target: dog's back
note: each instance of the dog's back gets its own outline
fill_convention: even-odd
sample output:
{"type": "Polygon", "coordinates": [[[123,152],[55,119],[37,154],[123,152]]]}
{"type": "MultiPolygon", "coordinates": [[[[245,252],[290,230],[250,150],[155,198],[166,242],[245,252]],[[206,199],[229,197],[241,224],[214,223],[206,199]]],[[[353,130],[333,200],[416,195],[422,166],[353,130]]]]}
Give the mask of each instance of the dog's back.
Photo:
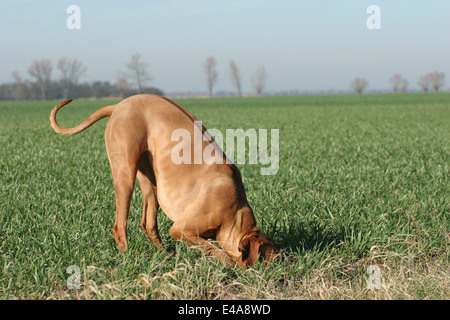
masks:
{"type": "MultiPolygon", "coordinates": [[[[202,134],[206,131],[204,127],[196,127],[194,123],[199,120],[181,106],[165,98],[154,95],[137,95],[128,98],[117,104],[109,122],[105,133],[108,149],[114,150],[125,145],[131,145],[138,146],[140,156],[146,152],[149,158],[147,163],[152,169],[154,173],[158,190],[158,200],[162,210],[175,222],[179,214],[192,214],[199,211],[221,210],[233,203],[233,210],[247,204],[245,193],[237,167],[227,161],[222,151],[218,146],[214,144],[215,151],[224,158],[221,164],[214,162],[210,164],[198,163],[198,153],[203,157],[204,150],[214,141],[204,141],[202,134]],[[178,163],[173,159],[174,153],[178,156],[184,152],[190,151],[190,156],[186,162],[178,163]],[[125,138],[127,142],[116,145],[114,141],[123,141],[125,138]],[[176,136],[176,132],[180,132],[184,135],[176,136]]],[[[111,156],[120,151],[111,151],[111,156]]]]}

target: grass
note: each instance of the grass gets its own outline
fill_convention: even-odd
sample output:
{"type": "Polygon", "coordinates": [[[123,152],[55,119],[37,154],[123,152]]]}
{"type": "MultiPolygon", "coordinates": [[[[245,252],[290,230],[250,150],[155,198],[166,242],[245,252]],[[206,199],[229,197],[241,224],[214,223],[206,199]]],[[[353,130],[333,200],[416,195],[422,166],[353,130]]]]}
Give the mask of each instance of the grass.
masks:
{"type": "MultiPolygon", "coordinates": [[[[282,261],[268,266],[259,263],[250,269],[227,268],[168,236],[171,222],[161,211],[158,217],[160,232],[167,251],[158,251],[139,227],[142,198],[137,184],[130,211],[129,230],[129,250],[125,255],[118,251],[112,235],[114,216],[114,191],[103,139],[106,120],[101,121],[83,133],[72,137],[59,136],[51,130],[48,119],[50,110],[58,102],[1,102],[0,110],[0,299],[367,299],[450,299],[449,236],[450,93],[434,94],[362,95],[195,99],[185,99],[177,101],[197,116],[208,129],[280,129],[280,168],[275,176],[260,176],[259,165],[239,165],[250,202],[263,232],[272,239],[281,252],[282,261]],[[81,290],[68,290],[66,280],[72,275],[66,271],[71,264],[80,268],[81,290]],[[381,280],[379,289],[367,289],[369,265],[379,266],[381,280]]],[[[58,113],[59,124],[68,127],[78,124],[94,110],[112,101],[76,101],[58,113]]]]}

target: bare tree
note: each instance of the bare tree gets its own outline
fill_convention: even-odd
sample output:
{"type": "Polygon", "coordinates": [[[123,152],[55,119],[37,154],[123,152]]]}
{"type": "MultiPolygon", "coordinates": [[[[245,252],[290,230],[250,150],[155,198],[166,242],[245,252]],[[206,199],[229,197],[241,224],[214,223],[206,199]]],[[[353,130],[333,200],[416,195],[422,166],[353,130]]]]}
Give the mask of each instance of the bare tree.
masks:
{"type": "Polygon", "coordinates": [[[22,80],[17,71],[14,71],[11,76],[12,76],[15,81],[14,91],[13,94],[14,100],[24,100],[26,97],[25,86],[22,80]]]}
{"type": "Polygon", "coordinates": [[[351,82],[351,86],[354,91],[358,94],[360,94],[368,87],[368,83],[366,79],[358,77],[351,82]]]}
{"type": "Polygon", "coordinates": [[[215,85],[217,81],[218,74],[216,70],[216,60],[211,56],[209,56],[205,61],[203,67],[204,65],[204,70],[206,74],[207,78],[207,83],[209,95],[209,97],[212,97],[212,92],[215,85]]]}
{"type": "Polygon", "coordinates": [[[116,83],[114,85],[116,89],[119,94],[121,99],[122,99],[125,97],[125,93],[129,88],[129,84],[126,76],[127,75],[120,71],[119,70],[117,77],[116,83]]]}
{"type": "Polygon", "coordinates": [[[425,76],[421,76],[418,82],[418,84],[422,89],[424,92],[428,92],[430,85],[430,80],[428,75],[423,75],[425,76]]]}
{"type": "Polygon", "coordinates": [[[444,86],[445,78],[445,74],[441,72],[435,71],[436,72],[431,72],[427,75],[429,79],[431,87],[435,92],[437,92],[444,86]]]}
{"type": "Polygon", "coordinates": [[[400,74],[395,74],[390,78],[390,82],[392,86],[392,89],[393,93],[397,93],[402,83],[402,78],[400,74]]]}
{"type": "Polygon", "coordinates": [[[405,92],[407,91],[408,85],[408,80],[404,79],[402,79],[399,87],[399,90],[404,93],[405,92]]]}
{"type": "Polygon", "coordinates": [[[242,96],[241,85],[241,75],[239,70],[237,66],[233,60],[231,60],[230,63],[230,74],[232,82],[236,88],[238,92],[238,96],[240,97],[242,96]]]}
{"type": "Polygon", "coordinates": [[[390,82],[392,86],[392,89],[393,93],[402,92],[406,92],[408,86],[408,82],[407,80],[402,78],[400,74],[395,74],[390,78],[390,82]]]}
{"type": "Polygon", "coordinates": [[[262,66],[258,68],[252,80],[253,87],[255,91],[258,96],[262,96],[261,95],[266,83],[267,77],[266,71],[264,66],[262,66]]]}
{"type": "Polygon", "coordinates": [[[147,68],[149,64],[141,60],[141,55],[136,53],[132,55],[127,67],[130,71],[130,76],[133,80],[137,86],[138,92],[139,93],[141,93],[143,88],[146,83],[154,79],[150,76],[147,70],[147,68]]]}
{"type": "Polygon", "coordinates": [[[41,92],[41,97],[44,101],[46,98],[46,94],[50,86],[52,68],[51,61],[44,59],[42,60],[34,60],[32,64],[28,69],[28,73],[34,78],[36,79],[37,86],[38,86],[41,92]]]}
{"type": "Polygon", "coordinates": [[[72,86],[77,84],[81,76],[85,74],[87,69],[81,62],[75,59],[73,60],[66,58],[68,57],[64,57],[58,60],[57,68],[60,70],[62,76],[61,81],[63,84],[63,95],[64,99],[66,99],[72,86]]]}

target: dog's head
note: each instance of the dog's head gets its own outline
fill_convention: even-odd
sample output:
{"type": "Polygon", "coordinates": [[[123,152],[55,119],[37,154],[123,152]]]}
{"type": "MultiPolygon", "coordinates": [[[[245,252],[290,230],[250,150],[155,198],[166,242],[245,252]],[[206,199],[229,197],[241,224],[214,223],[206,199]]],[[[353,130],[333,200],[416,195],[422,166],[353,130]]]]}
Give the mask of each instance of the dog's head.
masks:
{"type": "Polygon", "coordinates": [[[239,265],[244,266],[251,266],[259,259],[257,258],[265,259],[266,262],[273,262],[275,258],[276,250],[273,244],[267,239],[258,232],[248,235],[244,236],[241,240],[239,244],[239,251],[241,252],[241,256],[238,262],[239,265]]]}

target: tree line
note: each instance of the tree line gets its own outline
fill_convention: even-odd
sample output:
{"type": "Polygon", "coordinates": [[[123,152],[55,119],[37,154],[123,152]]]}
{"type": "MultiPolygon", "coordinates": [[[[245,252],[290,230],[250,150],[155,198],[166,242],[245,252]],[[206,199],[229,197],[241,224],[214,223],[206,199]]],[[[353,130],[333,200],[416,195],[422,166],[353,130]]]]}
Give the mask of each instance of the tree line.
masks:
{"type": "Polygon", "coordinates": [[[27,71],[32,80],[24,80],[16,70],[11,75],[14,81],[10,83],[5,83],[0,85],[0,100],[43,100],[52,99],[85,98],[96,97],[94,98],[115,97],[124,98],[139,93],[150,93],[163,95],[163,91],[157,88],[147,86],[148,82],[152,80],[147,70],[148,64],[144,62],[139,54],[133,54],[126,66],[126,71],[119,71],[117,75],[116,82],[112,84],[108,81],[94,81],[91,83],[79,81],[86,75],[87,67],[78,60],[65,57],[58,60],[56,64],[56,68],[58,73],[56,78],[53,78],[54,72],[54,68],[52,63],[49,59],[34,60],[28,68],[27,71]]]}
{"type": "MultiPolygon", "coordinates": [[[[0,100],[43,100],[50,99],[118,97],[122,99],[128,96],[141,93],[150,93],[164,95],[163,91],[158,88],[147,86],[153,80],[148,71],[149,64],[142,59],[141,55],[136,53],[132,55],[126,66],[125,71],[118,71],[115,84],[108,81],[95,81],[91,83],[79,81],[86,75],[87,70],[86,66],[78,60],[65,57],[61,58],[57,61],[56,68],[58,73],[56,78],[52,78],[54,69],[51,61],[47,59],[34,60],[28,68],[27,71],[32,80],[25,80],[15,71],[11,75],[14,81],[0,85],[0,100]]],[[[436,71],[421,76],[417,83],[424,92],[433,91],[437,92],[443,89],[446,74],[436,71]]],[[[206,78],[206,85],[208,94],[211,98],[218,79],[217,63],[214,57],[208,56],[202,65],[206,78]]],[[[251,80],[251,84],[255,94],[260,96],[265,88],[267,80],[267,74],[264,66],[259,66],[251,80]]],[[[236,91],[237,96],[242,97],[242,78],[240,70],[234,60],[229,60],[229,74],[231,82],[236,91]]],[[[389,80],[393,93],[406,92],[408,88],[408,81],[396,72],[389,80]]],[[[369,83],[365,78],[357,77],[350,84],[355,93],[360,94],[369,87],[369,83]]]]}
{"type": "MultiPolygon", "coordinates": [[[[53,63],[49,59],[34,60],[26,71],[32,80],[24,80],[16,70],[11,75],[14,81],[0,85],[0,100],[45,100],[50,99],[118,97],[122,99],[133,94],[148,93],[163,95],[163,91],[157,88],[147,86],[153,79],[148,71],[149,64],[143,60],[140,54],[133,54],[126,65],[125,71],[121,70],[117,72],[116,82],[112,84],[108,81],[94,81],[90,83],[80,80],[86,75],[87,67],[78,60],[65,57],[58,60],[56,64],[57,77],[53,79],[54,71],[53,63]]],[[[216,59],[210,56],[205,61],[203,66],[207,79],[206,83],[209,96],[213,97],[213,91],[218,78],[216,59]]],[[[267,78],[267,74],[264,66],[260,66],[251,80],[256,95],[261,96],[265,87],[267,78]]],[[[236,89],[238,96],[242,96],[242,80],[241,73],[236,63],[232,59],[229,64],[231,82],[236,89]]]]}
{"type": "MultiPolygon", "coordinates": [[[[216,68],[217,63],[214,57],[210,56],[206,58],[203,64],[204,71],[206,75],[206,80],[208,91],[209,97],[213,97],[213,89],[216,83],[218,78],[218,74],[216,68]]],[[[252,87],[254,91],[257,96],[261,96],[266,84],[267,78],[267,74],[264,66],[259,66],[252,78],[252,87]]],[[[241,97],[242,95],[242,78],[240,70],[234,60],[229,61],[230,73],[230,77],[232,84],[235,88],[238,96],[241,97]]]]}
{"type": "MultiPolygon", "coordinates": [[[[445,83],[445,75],[443,72],[436,71],[430,72],[420,77],[417,83],[423,92],[427,92],[431,91],[438,92],[442,89],[445,83]]],[[[408,80],[403,78],[400,74],[396,73],[389,79],[392,89],[392,93],[406,92],[408,87],[408,80]]],[[[369,86],[368,82],[365,78],[357,77],[350,83],[351,87],[357,94],[361,94],[369,86]]]]}

